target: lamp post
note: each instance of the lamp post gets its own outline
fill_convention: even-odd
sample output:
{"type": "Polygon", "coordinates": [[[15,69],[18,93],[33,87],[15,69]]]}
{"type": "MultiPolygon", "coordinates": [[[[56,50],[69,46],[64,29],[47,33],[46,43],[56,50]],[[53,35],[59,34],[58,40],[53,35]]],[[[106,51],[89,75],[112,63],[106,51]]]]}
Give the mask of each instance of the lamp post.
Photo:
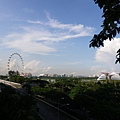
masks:
{"type": "Polygon", "coordinates": [[[58,119],[59,120],[59,116],[61,115],[59,115],[60,111],[59,112],[60,105],[60,101],[59,100],[64,100],[64,97],[60,98],[58,98],[58,119]]]}
{"type": "Polygon", "coordinates": [[[2,91],[2,87],[0,82],[0,93],[2,91]]]}
{"type": "Polygon", "coordinates": [[[59,98],[58,100],[58,120],[59,120],[59,98]]]}

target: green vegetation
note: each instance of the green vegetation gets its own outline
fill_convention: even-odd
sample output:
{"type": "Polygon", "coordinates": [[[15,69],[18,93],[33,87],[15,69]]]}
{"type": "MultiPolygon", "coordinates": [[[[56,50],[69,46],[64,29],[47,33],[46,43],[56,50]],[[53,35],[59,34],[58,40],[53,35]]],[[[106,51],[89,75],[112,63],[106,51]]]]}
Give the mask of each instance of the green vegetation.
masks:
{"type": "MultiPolygon", "coordinates": [[[[104,45],[104,41],[108,39],[111,41],[114,38],[120,33],[120,0],[94,0],[95,4],[96,4],[100,7],[99,8],[103,10],[102,19],[103,17],[103,24],[101,25],[102,29],[99,34],[95,34],[91,41],[90,42],[90,47],[97,47],[97,48],[101,46],[103,47],[104,45]]],[[[117,52],[116,59],[116,63],[119,62],[120,64],[120,48],[117,52]]]]}
{"type": "MultiPolygon", "coordinates": [[[[97,81],[96,78],[83,77],[79,78],[73,78],[67,77],[61,78],[63,77],[57,78],[58,77],[52,78],[48,77],[38,78],[26,78],[22,77],[22,81],[27,83],[22,86],[27,90],[28,93],[35,95],[37,95],[54,105],[58,106],[58,102],[61,109],[62,109],[73,114],[73,112],[75,112],[75,116],[79,117],[79,114],[83,114],[83,115],[87,116],[96,120],[107,120],[107,119],[111,120],[116,119],[114,120],[119,120],[120,118],[120,82],[119,80],[115,81],[116,80],[110,80],[112,81],[108,82],[105,80],[101,81],[97,81]]],[[[16,95],[11,99],[18,101],[18,95],[16,95]]],[[[5,98],[9,99],[8,96],[5,98]]],[[[30,110],[29,113],[27,114],[30,114],[30,110]]]]}
{"type": "Polygon", "coordinates": [[[34,98],[32,97],[34,96],[28,95],[22,95],[17,92],[12,88],[9,86],[5,86],[4,84],[0,84],[0,90],[1,88],[0,97],[0,120],[40,120],[40,118],[37,113],[36,106],[36,102],[34,98]]]}
{"type": "Polygon", "coordinates": [[[43,96],[45,96],[43,97],[54,105],[58,103],[58,99],[61,106],[66,106],[66,107],[75,111],[79,110],[81,112],[78,112],[86,115],[96,120],[107,120],[107,119],[111,120],[116,119],[114,120],[119,120],[120,118],[120,81],[112,81],[108,83],[107,82],[107,81],[98,82],[98,81],[91,80],[84,78],[86,80],[84,80],[80,78],[67,78],[62,80],[62,78],[59,79],[57,78],[56,82],[48,84],[47,83],[45,87],[37,86],[33,86],[31,87],[31,91],[38,95],[43,96]]]}

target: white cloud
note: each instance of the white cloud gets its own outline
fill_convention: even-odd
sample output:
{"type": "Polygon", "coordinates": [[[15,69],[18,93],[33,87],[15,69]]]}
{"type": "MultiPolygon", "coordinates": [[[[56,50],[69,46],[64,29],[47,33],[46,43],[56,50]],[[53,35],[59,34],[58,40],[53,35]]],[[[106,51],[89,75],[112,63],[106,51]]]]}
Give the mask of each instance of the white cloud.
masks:
{"type": "MultiPolygon", "coordinates": [[[[44,71],[50,71],[48,70],[52,69],[52,67],[48,67],[44,68],[46,67],[42,68],[41,65],[43,64],[42,61],[37,60],[33,60],[31,61],[27,62],[29,63],[24,63],[24,67],[23,72],[26,73],[32,73],[32,75],[38,75],[44,71]]],[[[9,67],[10,65],[10,70],[19,70],[17,71],[22,72],[22,70],[15,67],[19,67],[20,68],[21,67],[22,69],[22,65],[20,65],[20,61],[17,59],[12,59],[10,62],[9,67]]],[[[2,60],[0,60],[1,63],[0,66],[1,67],[0,72],[1,76],[3,73],[3,75],[8,74],[7,64],[4,64],[6,63],[2,60]]]]}
{"type": "Polygon", "coordinates": [[[70,33],[72,33],[70,34],[77,33],[73,35],[77,36],[75,35],[77,34],[79,36],[87,36],[91,35],[91,32],[93,32],[94,28],[90,27],[87,27],[81,24],[75,25],[77,24],[65,24],[61,23],[56,20],[52,19],[49,18],[49,22],[48,26],[49,24],[52,28],[56,28],[62,30],[66,30],[70,33]]]}
{"type": "Polygon", "coordinates": [[[96,71],[101,70],[99,69],[106,71],[105,68],[105,66],[95,65],[97,66],[93,66],[92,65],[91,70],[96,71]]]}
{"type": "Polygon", "coordinates": [[[45,26],[45,23],[41,21],[35,21],[29,20],[26,22],[34,24],[39,24],[43,25],[44,24],[45,26]]]}
{"type": "Polygon", "coordinates": [[[31,61],[24,66],[24,69],[28,69],[32,70],[38,66],[40,62],[41,61],[33,60],[31,61]]]}
{"type": "Polygon", "coordinates": [[[65,64],[72,65],[77,65],[83,63],[81,62],[68,62],[65,64]]]}
{"type": "Polygon", "coordinates": [[[51,47],[50,47],[44,42],[42,42],[43,40],[39,41],[39,39],[42,39],[42,35],[44,40],[44,35],[46,36],[50,36],[46,33],[48,32],[45,33],[37,31],[36,32],[34,31],[32,32],[31,30],[31,32],[23,34],[12,34],[8,36],[6,36],[5,40],[4,38],[4,42],[3,44],[9,48],[14,48],[20,50],[24,52],[33,53],[39,54],[40,53],[46,53],[55,51],[55,49],[51,47]]]}
{"type": "Polygon", "coordinates": [[[6,75],[7,73],[7,64],[5,64],[5,62],[1,57],[0,59],[0,75],[6,75]]]}
{"type": "Polygon", "coordinates": [[[37,60],[33,60],[25,64],[23,72],[26,73],[30,73],[34,75],[38,75],[39,74],[41,70],[40,69],[40,63],[42,63],[42,62],[37,60]]]}
{"type": "Polygon", "coordinates": [[[95,58],[96,56],[96,61],[104,63],[107,65],[109,65],[110,69],[113,71],[115,71],[119,65],[115,65],[115,60],[116,60],[115,56],[117,51],[120,47],[120,38],[115,38],[114,40],[110,41],[108,40],[104,42],[104,47],[102,47],[98,49],[97,49],[96,54],[95,58]]]}
{"type": "Polygon", "coordinates": [[[95,74],[93,75],[98,75],[102,73],[100,72],[108,72],[107,68],[105,67],[107,66],[97,65],[96,66],[92,66],[90,70],[91,70],[91,73],[95,74]]]}
{"type": "MultiPolygon", "coordinates": [[[[48,25],[53,28],[63,30],[67,30],[67,32],[71,33],[69,32],[73,33],[72,32],[77,34],[77,32],[80,36],[84,35],[82,36],[90,36],[91,34],[95,29],[91,27],[85,26],[81,24],[66,24],[62,23],[55,19],[53,19],[51,18],[49,13],[47,11],[46,14],[49,21],[49,22],[45,24],[48,25]],[[82,33],[81,35],[79,34],[82,33]]],[[[41,24],[41,21],[40,22],[41,24]]]]}
{"type": "Polygon", "coordinates": [[[46,73],[51,71],[52,70],[54,69],[51,67],[43,67],[42,70],[43,73],[46,73]]]}
{"type": "MultiPolygon", "coordinates": [[[[34,21],[28,20],[27,23],[32,24],[32,26],[26,27],[21,27],[17,33],[17,31],[6,36],[3,40],[3,45],[6,47],[23,51],[24,52],[35,53],[39,54],[43,54],[51,52],[54,52],[58,50],[53,45],[52,43],[55,42],[63,41],[68,40],[72,38],[76,38],[85,36],[89,36],[93,34],[94,28],[90,27],[87,27],[83,25],[79,24],[64,24],[50,18],[49,17],[47,22],[38,21],[34,21]]],[[[24,22],[26,21],[21,21],[24,22]]]]}
{"type": "Polygon", "coordinates": [[[33,60],[27,63],[26,64],[24,67],[24,73],[32,73],[34,75],[38,75],[42,73],[47,73],[48,72],[49,73],[52,69],[53,71],[53,68],[49,66],[50,67],[41,67],[45,65],[41,62],[43,61],[36,60],[33,60]]]}

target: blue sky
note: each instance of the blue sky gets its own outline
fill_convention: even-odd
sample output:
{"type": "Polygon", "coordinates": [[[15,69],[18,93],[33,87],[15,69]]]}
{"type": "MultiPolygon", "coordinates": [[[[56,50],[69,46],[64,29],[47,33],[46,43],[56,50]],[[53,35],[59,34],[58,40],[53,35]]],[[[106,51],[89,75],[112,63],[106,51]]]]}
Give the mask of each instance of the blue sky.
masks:
{"type": "MultiPolygon", "coordinates": [[[[89,42],[92,38],[95,33],[99,33],[103,19],[101,18],[102,12],[97,5],[94,4],[93,0],[73,0],[75,1],[69,0],[1,0],[0,3],[0,64],[1,68],[0,70],[0,74],[7,74],[7,64],[9,56],[14,53],[19,53],[22,57],[24,61],[24,72],[29,72],[34,75],[45,74],[69,74],[90,76],[91,75],[97,75],[104,71],[119,71],[119,65],[114,65],[115,59],[115,53],[120,45],[119,40],[119,36],[112,41],[111,42],[107,41],[105,43],[105,47],[97,49],[89,48],[89,42]]],[[[21,66],[21,62],[18,56],[13,56],[10,63],[11,69],[14,69],[15,64],[21,66]]]]}

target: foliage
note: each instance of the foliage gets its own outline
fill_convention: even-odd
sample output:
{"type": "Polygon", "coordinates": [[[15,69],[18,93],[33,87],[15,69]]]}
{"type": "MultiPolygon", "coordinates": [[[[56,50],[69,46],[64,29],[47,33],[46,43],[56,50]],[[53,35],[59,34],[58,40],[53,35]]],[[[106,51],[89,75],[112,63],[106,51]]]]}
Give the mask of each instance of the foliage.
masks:
{"type": "Polygon", "coordinates": [[[8,86],[1,85],[3,86],[4,86],[4,87],[1,92],[0,95],[0,120],[38,120],[40,119],[37,113],[36,108],[36,104],[35,100],[32,96],[28,95],[25,96],[21,95],[15,91],[15,90],[8,86]]]}
{"type": "Polygon", "coordinates": [[[13,75],[15,76],[10,76],[9,79],[9,81],[14,82],[21,83],[22,84],[25,80],[26,79],[22,76],[13,75]]]}
{"type": "Polygon", "coordinates": [[[120,113],[120,82],[119,80],[115,81],[110,81],[109,83],[103,82],[99,82],[91,80],[86,80],[86,78],[84,78],[85,80],[73,78],[64,78],[64,81],[61,77],[58,81],[58,77],[57,80],[55,83],[48,84],[50,85],[43,87],[45,88],[38,86],[33,86],[31,90],[37,94],[44,96],[44,99],[50,100],[53,103],[58,102],[59,99],[60,104],[65,104],[69,103],[69,108],[73,110],[74,111],[77,109],[81,110],[86,116],[86,114],[90,116],[92,118],[96,120],[107,120],[107,119],[111,120],[116,119],[114,120],[119,120],[120,118],[119,111],[120,113]],[[67,90],[66,92],[65,88],[69,88],[68,92],[67,90]]]}
{"type": "Polygon", "coordinates": [[[120,48],[117,52],[116,58],[116,62],[114,63],[118,63],[119,62],[120,64],[120,48]]]}
{"type": "Polygon", "coordinates": [[[5,80],[7,80],[8,76],[4,75],[0,75],[0,79],[5,80]]]}
{"type": "Polygon", "coordinates": [[[30,94],[31,92],[31,88],[30,84],[25,84],[21,87],[23,88],[27,91],[26,92],[30,94]]]}
{"type": "Polygon", "coordinates": [[[109,119],[110,120],[114,119],[118,120],[120,119],[120,115],[118,114],[120,111],[120,88],[118,87],[120,84],[111,83],[107,84],[105,83],[101,84],[97,83],[87,82],[86,83],[82,83],[78,85],[71,91],[70,96],[75,102],[77,107],[78,105],[80,108],[84,108],[84,112],[87,111],[89,111],[89,115],[97,120],[105,120],[109,119]]]}
{"type": "Polygon", "coordinates": [[[31,89],[31,91],[35,93],[36,94],[40,94],[41,90],[42,89],[38,86],[32,86],[31,89]]]}
{"type": "MultiPolygon", "coordinates": [[[[103,48],[104,44],[104,40],[110,39],[109,40],[111,41],[116,35],[120,33],[120,0],[94,0],[96,5],[97,3],[100,8],[101,10],[102,8],[103,12],[102,18],[104,18],[103,23],[101,26],[102,27],[102,31],[98,34],[95,34],[91,41],[90,42],[90,47],[98,47],[102,46],[103,48]]],[[[119,59],[116,60],[116,64],[118,62],[120,62],[120,57],[119,55],[119,59]]],[[[120,53],[120,49],[118,52],[120,53]]]]}
{"type": "Polygon", "coordinates": [[[11,70],[8,72],[9,76],[17,76],[15,75],[19,76],[21,74],[17,71],[13,71],[11,70]]]}

